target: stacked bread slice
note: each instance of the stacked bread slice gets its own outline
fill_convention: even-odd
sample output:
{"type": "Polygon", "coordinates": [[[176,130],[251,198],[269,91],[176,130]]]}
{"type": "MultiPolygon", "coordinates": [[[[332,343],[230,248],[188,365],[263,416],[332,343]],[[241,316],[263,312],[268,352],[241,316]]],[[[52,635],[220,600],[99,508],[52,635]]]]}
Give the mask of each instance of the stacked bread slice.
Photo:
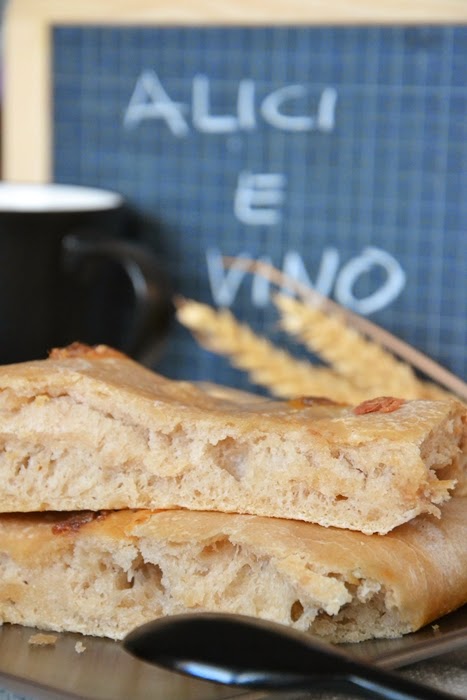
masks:
{"type": "Polygon", "coordinates": [[[416,629],[467,602],[466,420],[466,407],[453,399],[406,401],[385,396],[352,407],[324,399],[299,398],[288,401],[274,401],[220,387],[172,381],[155,374],[110,348],[75,345],[52,353],[49,359],[0,368],[1,453],[0,459],[0,565],[0,621],[120,638],[134,627],[157,616],[190,611],[228,611],[274,619],[336,642],[398,636],[416,629]]]}

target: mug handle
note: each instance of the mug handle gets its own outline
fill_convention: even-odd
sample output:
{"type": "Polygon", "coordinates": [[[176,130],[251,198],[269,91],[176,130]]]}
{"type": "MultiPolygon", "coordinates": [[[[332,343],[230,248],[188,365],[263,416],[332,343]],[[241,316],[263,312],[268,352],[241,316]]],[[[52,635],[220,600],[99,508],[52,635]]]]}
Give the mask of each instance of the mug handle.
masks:
{"type": "Polygon", "coordinates": [[[135,299],[135,306],[132,322],[127,333],[126,352],[137,357],[142,363],[149,364],[157,356],[160,342],[168,330],[169,324],[174,311],[171,292],[167,278],[153,252],[143,245],[125,240],[92,238],[89,233],[71,233],[62,240],[65,254],[65,263],[73,268],[89,256],[101,256],[114,261],[122,266],[130,281],[135,299]]]}

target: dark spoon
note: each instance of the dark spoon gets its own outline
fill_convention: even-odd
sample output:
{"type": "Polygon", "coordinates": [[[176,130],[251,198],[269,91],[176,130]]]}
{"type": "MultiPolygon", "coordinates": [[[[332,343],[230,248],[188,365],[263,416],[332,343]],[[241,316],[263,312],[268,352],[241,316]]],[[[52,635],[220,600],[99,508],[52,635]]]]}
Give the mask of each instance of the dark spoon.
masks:
{"type": "Polygon", "coordinates": [[[353,690],[366,697],[378,697],[390,700],[453,700],[456,696],[420,684],[371,664],[355,660],[350,654],[283,625],[245,616],[209,613],[198,613],[173,616],[159,619],[136,628],[123,641],[124,648],[138,658],[167,669],[205,680],[215,681],[223,684],[261,690],[319,690],[328,689],[343,691],[353,690]]]}

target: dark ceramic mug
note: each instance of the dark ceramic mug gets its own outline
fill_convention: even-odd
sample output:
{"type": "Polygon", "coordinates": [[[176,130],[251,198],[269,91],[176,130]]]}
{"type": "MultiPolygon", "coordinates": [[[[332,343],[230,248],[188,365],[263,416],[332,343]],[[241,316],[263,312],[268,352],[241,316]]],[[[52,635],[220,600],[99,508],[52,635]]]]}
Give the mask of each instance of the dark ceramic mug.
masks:
{"type": "Polygon", "coordinates": [[[139,360],[157,356],[167,329],[171,311],[171,304],[169,284],[159,261],[147,246],[128,238],[127,229],[129,211],[122,196],[117,193],[93,188],[54,184],[0,183],[0,364],[45,357],[50,349],[77,341],[93,344],[104,343],[117,347],[139,360]]]}

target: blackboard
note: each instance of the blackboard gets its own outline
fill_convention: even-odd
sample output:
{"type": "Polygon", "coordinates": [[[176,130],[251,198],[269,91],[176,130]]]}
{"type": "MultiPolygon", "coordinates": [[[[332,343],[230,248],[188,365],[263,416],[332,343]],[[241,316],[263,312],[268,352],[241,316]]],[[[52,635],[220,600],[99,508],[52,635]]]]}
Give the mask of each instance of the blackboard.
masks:
{"type": "MultiPolygon", "coordinates": [[[[150,242],[162,256],[178,293],[210,304],[228,306],[238,318],[285,347],[289,341],[280,334],[267,285],[248,276],[239,278],[221,266],[221,255],[265,259],[384,326],[465,378],[467,329],[466,185],[467,175],[466,104],[467,26],[439,25],[358,26],[182,27],[74,25],[53,27],[52,56],[53,103],[52,174],[55,181],[100,186],[120,191],[156,224],[150,242]]],[[[247,380],[224,361],[197,347],[185,329],[174,327],[166,355],[156,368],[172,377],[207,379],[247,386],[247,380]]]]}

